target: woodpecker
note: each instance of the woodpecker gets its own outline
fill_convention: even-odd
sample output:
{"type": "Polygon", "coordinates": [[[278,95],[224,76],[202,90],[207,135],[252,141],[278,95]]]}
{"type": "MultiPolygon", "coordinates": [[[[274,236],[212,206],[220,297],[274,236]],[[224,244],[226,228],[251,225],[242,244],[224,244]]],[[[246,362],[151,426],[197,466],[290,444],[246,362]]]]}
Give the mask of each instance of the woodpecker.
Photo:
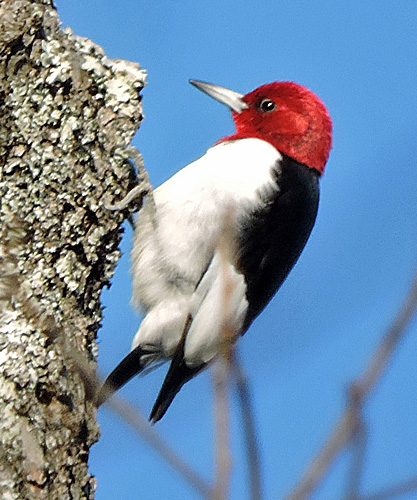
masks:
{"type": "Polygon", "coordinates": [[[146,203],[136,220],[132,254],[133,304],[143,310],[145,315],[133,342],[131,351],[110,374],[97,397],[98,406],[134,376],[145,369],[164,361],[170,361],[169,369],[150,415],[152,424],[161,419],[181,387],[220,355],[224,339],[225,324],[232,344],[246,331],[280,287],[302,252],[315,222],[319,199],[319,178],[323,174],[332,144],[332,122],[326,107],[316,95],[305,87],[293,82],[276,82],[263,85],[244,95],[220,86],[191,79],[191,84],[230,108],[236,128],[235,134],[220,139],[200,158],[186,166],[154,191],[154,205],[146,203]]]}

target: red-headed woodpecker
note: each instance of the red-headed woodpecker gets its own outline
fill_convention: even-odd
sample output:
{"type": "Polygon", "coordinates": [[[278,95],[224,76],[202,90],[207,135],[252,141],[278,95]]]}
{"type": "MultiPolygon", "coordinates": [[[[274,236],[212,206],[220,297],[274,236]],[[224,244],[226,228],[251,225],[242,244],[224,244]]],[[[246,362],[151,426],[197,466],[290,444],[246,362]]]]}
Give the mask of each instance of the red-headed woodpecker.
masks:
{"type": "Polygon", "coordinates": [[[230,108],[236,127],[236,133],[220,140],[199,159],[188,165],[154,191],[155,207],[149,203],[140,211],[136,224],[132,254],[133,303],[144,310],[145,316],[133,341],[132,350],[109,376],[98,397],[98,404],[104,402],[108,396],[145,368],[162,361],[171,360],[169,369],[150,416],[152,422],[158,421],[164,414],[181,387],[221,353],[225,324],[234,341],[247,330],[284,281],[303,249],[315,222],[319,198],[319,177],[323,172],[331,148],[332,126],[328,111],[316,95],[304,87],[292,82],[276,82],[264,85],[245,95],[209,83],[190,81],[193,85],[230,108]],[[228,251],[223,250],[220,242],[227,231],[228,251]]]}

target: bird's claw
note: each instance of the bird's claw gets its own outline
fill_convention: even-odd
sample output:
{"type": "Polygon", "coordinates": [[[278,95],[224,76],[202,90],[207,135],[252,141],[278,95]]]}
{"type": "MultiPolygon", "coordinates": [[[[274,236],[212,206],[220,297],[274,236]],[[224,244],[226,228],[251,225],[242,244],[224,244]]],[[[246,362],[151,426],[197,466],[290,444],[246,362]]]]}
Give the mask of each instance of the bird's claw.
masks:
{"type": "Polygon", "coordinates": [[[124,210],[134,202],[132,212],[138,211],[142,206],[144,197],[146,196],[149,203],[154,204],[152,193],[153,189],[149,179],[149,177],[144,165],[143,157],[139,150],[133,146],[129,146],[125,147],[119,147],[115,150],[115,154],[118,154],[132,163],[137,171],[137,185],[129,191],[124,198],[111,204],[108,200],[104,201],[104,207],[110,211],[120,211],[124,210]]]}

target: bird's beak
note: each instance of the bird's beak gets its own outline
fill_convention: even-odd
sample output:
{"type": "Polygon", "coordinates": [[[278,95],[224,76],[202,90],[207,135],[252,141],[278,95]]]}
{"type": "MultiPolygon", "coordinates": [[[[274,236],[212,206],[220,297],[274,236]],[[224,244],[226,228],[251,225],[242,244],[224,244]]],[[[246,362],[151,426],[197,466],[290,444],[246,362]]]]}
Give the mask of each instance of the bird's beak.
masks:
{"type": "Polygon", "coordinates": [[[196,80],[189,80],[191,84],[215,99],[229,107],[232,110],[240,114],[243,110],[248,108],[248,106],[243,100],[243,94],[238,93],[229,89],[216,85],[209,83],[196,80]]]}

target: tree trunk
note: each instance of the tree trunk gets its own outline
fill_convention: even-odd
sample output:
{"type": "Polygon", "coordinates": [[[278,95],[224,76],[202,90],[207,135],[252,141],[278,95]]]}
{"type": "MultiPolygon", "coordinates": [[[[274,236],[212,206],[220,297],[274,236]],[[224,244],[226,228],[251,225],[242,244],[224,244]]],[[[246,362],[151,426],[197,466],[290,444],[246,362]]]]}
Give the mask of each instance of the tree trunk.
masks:
{"type": "Polygon", "coordinates": [[[122,198],[134,183],[129,163],[116,150],[128,145],[142,118],[139,93],[144,84],[146,74],[137,64],[108,59],[101,48],[87,39],[73,35],[70,29],[61,30],[52,0],[0,0],[0,197],[0,497],[6,499],[90,499],[94,497],[95,481],[88,471],[89,448],[98,438],[95,409],[89,398],[92,389],[87,370],[95,371],[97,348],[95,340],[101,319],[100,292],[109,283],[119,256],[120,225],[126,214],[107,211],[104,205],[122,198]]]}

